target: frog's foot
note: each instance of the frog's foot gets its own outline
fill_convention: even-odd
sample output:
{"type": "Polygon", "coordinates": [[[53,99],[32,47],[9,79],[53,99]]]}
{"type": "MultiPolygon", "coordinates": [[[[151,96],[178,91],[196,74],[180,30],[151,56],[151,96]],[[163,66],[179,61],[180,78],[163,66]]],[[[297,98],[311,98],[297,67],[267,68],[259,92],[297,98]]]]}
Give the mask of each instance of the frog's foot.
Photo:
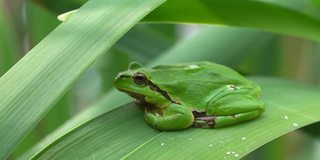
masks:
{"type": "Polygon", "coordinates": [[[194,124],[193,126],[197,128],[213,128],[215,126],[215,122],[216,116],[206,116],[202,117],[196,117],[194,120],[194,124]]]}
{"type": "Polygon", "coordinates": [[[194,121],[194,127],[201,128],[218,128],[232,125],[243,122],[259,117],[261,113],[261,111],[249,111],[251,112],[241,113],[237,114],[228,116],[208,116],[196,117],[194,121]]]}
{"type": "Polygon", "coordinates": [[[232,125],[243,122],[259,117],[261,113],[261,111],[249,111],[251,112],[241,113],[237,114],[228,116],[211,116],[201,115],[198,113],[195,115],[194,124],[193,126],[197,128],[218,128],[232,125]],[[199,117],[196,116],[198,115],[199,117]]]}
{"type": "Polygon", "coordinates": [[[216,121],[216,126],[215,124],[214,128],[218,128],[232,125],[244,122],[250,120],[254,119],[260,116],[261,112],[262,111],[256,110],[254,111],[247,112],[243,113],[239,113],[231,116],[218,116],[215,121],[216,121]]]}

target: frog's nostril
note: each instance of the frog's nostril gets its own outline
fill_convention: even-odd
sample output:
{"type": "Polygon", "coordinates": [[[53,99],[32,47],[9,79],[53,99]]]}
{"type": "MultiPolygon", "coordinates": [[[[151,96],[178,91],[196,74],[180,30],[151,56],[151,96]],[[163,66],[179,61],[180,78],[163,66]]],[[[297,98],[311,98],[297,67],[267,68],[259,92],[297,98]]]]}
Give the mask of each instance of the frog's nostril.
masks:
{"type": "Polygon", "coordinates": [[[126,75],[122,75],[124,74],[120,75],[120,78],[130,78],[130,76],[126,75]]]}
{"type": "Polygon", "coordinates": [[[121,78],[125,78],[127,76],[123,75],[118,76],[121,78]]]}

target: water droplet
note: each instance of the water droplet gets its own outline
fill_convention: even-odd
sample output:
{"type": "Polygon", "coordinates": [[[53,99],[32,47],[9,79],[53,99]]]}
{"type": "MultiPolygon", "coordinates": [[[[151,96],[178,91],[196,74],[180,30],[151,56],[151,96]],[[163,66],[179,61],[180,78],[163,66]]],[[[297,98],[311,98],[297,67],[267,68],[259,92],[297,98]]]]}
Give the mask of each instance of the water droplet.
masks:
{"type": "Polygon", "coordinates": [[[187,65],[185,69],[187,70],[201,68],[197,65],[188,65],[188,67],[187,65]]]}
{"type": "Polygon", "coordinates": [[[229,151],[225,153],[229,155],[231,152],[229,151]]]}
{"type": "Polygon", "coordinates": [[[246,140],[246,137],[242,137],[241,140],[244,140],[242,141],[246,140]]]}
{"type": "Polygon", "coordinates": [[[224,156],[224,159],[226,159],[226,156],[224,156]]]}
{"type": "Polygon", "coordinates": [[[235,154],[235,152],[233,151],[230,153],[235,154]]]}
{"type": "Polygon", "coordinates": [[[210,144],[209,143],[209,147],[212,147],[214,145],[210,144]]]}
{"type": "Polygon", "coordinates": [[[162,146],[166,143],[161,143],[160,145],[162,146]]]}
{"type": "Polygon", "coordinates": [[[239,157],[239,154],[236,154],[233,156],[238,157],[239,157]]]}
{"type": "Polygon", "coordinates": [[[286,115],[283,117],[286,121],[288,118],[288,116],[286,115]]]}
{"type": "Polygon", "coordinates": [[[193,140],[191,139],[193,138],[189,138],[189,141],[193,140]]]}
{"type": "Polygon", "coordinates": [[[296,127],[299,125],[296,123],[291,124],[296,127]]]}
{"type": "Polygon", "coordinates": [[[232,85],[227,85],[227,90],[236,90],[240,89],[236,86],[231,84],[232,85]]]}

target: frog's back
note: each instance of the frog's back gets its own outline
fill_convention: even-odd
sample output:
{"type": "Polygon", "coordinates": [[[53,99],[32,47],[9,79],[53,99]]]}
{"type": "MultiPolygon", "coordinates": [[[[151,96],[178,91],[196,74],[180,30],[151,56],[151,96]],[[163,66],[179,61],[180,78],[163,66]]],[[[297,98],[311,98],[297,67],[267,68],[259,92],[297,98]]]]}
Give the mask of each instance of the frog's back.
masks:
{"type": "Polygon", "coordinates": [[[189,107],[193,110],[200,111],[205,111],[206,106],[210,99],[219,92],[219,88],[220,88],[226,85],[241,85],[245,84],[248,85],[253,84],[248,80],[235,71],[225,66],[209,62],[193,62],[191,63],[185,63],[169,65],[163,65],[157,66],[152,68],[149,75],[151,80],[155,81],[160,89],[167,92],[173,101],[177,102],[189,107]]]}

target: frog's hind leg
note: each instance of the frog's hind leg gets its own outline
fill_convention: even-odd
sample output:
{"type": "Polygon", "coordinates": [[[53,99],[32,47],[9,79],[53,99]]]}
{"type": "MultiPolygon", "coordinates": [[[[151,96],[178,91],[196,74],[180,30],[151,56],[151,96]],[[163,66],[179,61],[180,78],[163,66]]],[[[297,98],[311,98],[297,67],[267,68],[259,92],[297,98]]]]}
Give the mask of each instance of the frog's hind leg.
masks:
{"type": "Polygon", "coordinates": [[[231,116],[218,116],[215,120],[216,124],[215,124],[214,128],[218,128],[227,126],[232,125],[243,122],[259,117],[261,113],[260,111],[254,110],[256,111],[244,112],[246,113],[241,113],[231,116]]]}
{"type": "Polygon", "coordinates": [[[227,89],[212,98],[208,103],[206,109],[206,116],[213,116],[215,117],[208,120],[205,120],[209,118],[201,118],[200,116],[198,121],[205,124],[199,126],[206,126],[206,122],[211,128],[218,128],[232,125],[254,119],[258,117],[263,113],[264,109],[264,102],[259,99],[259,91],[251,88],[244,88],[238,87],[234,85],[229,85],[227,89]]]}
{"type": "Polygon", "coordinates": [[[247,121],[253,119],[257,117],[262,113],[258,111],[250,111],[252,112],[241,113],[230,116],[207,116],[195,117],[194,123],[194,127],[199,128],[218,128],[228,126],[239,123],[247,121]]]}

